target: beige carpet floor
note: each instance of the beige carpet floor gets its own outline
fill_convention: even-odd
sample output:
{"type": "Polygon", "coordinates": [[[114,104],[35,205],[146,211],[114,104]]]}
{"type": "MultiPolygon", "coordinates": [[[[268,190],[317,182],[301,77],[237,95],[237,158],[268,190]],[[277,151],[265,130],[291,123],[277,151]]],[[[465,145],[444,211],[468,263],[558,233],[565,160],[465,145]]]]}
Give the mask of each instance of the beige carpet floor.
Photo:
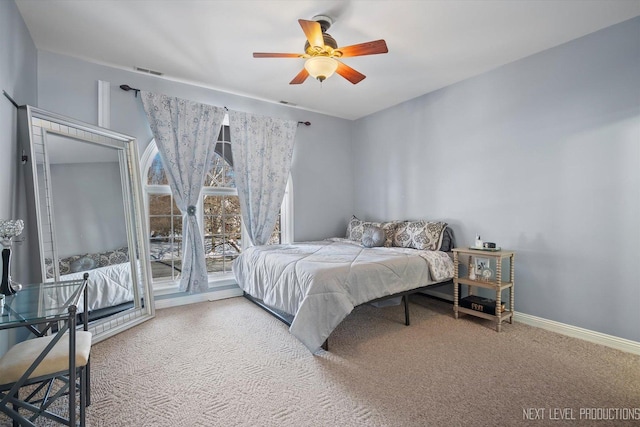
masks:
{"type": "Polygon", "coordinates": [[[544,426],[548,425],[597,426],[640,425],[640,418],[625,420],[630,415],[640,417],[640,357],[517,323],[504,325],[500,334],[485,320],[467,316],[454,320],[450,304],[418,295],[413,297],[411,306],[412,324],[404,327],[403,306],[383,308],[359,307],[334,331],[329,340],[329,352],[314,356],[288,332],[288,327],[242,297],[159,310],[155,319],[95,345],[92,350],[92,404],[88,409],[88,426],[436,426],[544,426]],[[615,420],[584,420],[585,412],[603,419],[617,414],[603,408],[619,409],[615,420]]]}

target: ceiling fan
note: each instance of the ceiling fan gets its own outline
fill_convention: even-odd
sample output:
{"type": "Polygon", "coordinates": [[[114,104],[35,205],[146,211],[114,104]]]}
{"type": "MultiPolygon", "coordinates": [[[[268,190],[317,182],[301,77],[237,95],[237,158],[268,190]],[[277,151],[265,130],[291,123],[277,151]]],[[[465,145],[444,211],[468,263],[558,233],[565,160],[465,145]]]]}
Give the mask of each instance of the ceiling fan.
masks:
{"type": "Polygon", "coordinates": [[[388,49],[385,40],[377,40],[344,47],[338,47],[337,43],[333,37],[326,32],[333,22],[330,17],[323,15],[314,16],[311,21],[300,19],[298,21],[307,39],[304,48],[305,53],[301,54],[289,53],[271,53],[253,52],[253,58],[306,58],[304,67],[289,84],[302,84],[310,75],[321,82],[328,78],[335,72],[354,84],[360,83],[366,76],[338,60],[338,58],[387,53],[388,49]]]}

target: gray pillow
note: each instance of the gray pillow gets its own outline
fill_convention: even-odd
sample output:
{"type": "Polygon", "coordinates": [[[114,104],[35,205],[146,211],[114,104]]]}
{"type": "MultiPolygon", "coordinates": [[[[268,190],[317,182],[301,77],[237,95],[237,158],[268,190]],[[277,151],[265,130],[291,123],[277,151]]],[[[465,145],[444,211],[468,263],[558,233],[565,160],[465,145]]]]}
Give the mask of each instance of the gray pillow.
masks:
{"type": "Polygon", "coordinates": [[[450,252],[455,246],[455,242],[452,229],[448,227],[446,227],[443,233],[442,242],[440,247],[438,250],[446,252],[450,252]]]}
{"type": "Polygon", "coordinates": [[[380,227],[373,226],[369,226],[364,229],[362,239],[361,241],[363,246],[367,248],[380,247],[384,245],[386,239],[386,235],[384,230],[380,227]]]}
{"type": "Polygon", "coordinates": [[[84,256],[70,263],[70,272],[72,273],[90,270],[96,268],[97,264],[95,260],[87,256],[84,256]]]}

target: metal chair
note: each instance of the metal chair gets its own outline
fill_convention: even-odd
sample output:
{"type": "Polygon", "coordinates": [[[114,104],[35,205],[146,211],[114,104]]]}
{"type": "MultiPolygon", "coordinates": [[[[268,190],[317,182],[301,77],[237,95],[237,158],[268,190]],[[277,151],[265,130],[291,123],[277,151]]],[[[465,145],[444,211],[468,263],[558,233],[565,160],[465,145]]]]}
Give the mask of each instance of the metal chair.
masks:
{"type": "MultiPolygon", "coordinates": [[[[76,330],[76,305],[69,306],[69,317],[56,334],[29,339],[14,345],[0,359],[0,395],[13,407],[14,426],[35,426],[34,421],[41,416],[68,426],[76,426],[76,390],[79,390],[79,426],[85,427],[86,408],[90,403],[89,387],[90,355],[92,336],[88,331],[87,316],[83,316],[83,330],[70,335],[68,330],[76,330]],[[52,412],[52,404],[62,396],[69,396],[68,415],[52,412]],[[24,386],[31,386],[26,397],[21,399],[19,395],[24,386]],[[57,391],[54,385],[59,385],[57,391]]],[[[60,404],[54,407],[59,412],[60,404]]],[[[85,308],[87,307],[85,294],[85,308]]]]}

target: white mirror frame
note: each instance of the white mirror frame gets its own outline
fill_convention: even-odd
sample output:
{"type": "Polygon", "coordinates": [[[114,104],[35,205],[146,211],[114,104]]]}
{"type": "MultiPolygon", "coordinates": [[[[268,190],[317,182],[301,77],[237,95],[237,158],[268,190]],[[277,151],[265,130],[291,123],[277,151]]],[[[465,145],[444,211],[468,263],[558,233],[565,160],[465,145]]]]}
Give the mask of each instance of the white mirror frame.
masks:
{"type": "Polygon", "coordinates": [[[47,279],[45,261],[46,256],[53,259],[56,280],[59,280],[58,261],[52,203],[47,202],[51,197],[47,144],[47,134],[70,138],[81,144],[88,143],[113,149],[118,151],[127,229],[127,235],[132,273],[139,268],[139,274],[131,274],[134,297],[134,307],[91,322],[88,327],[93,336],[93,342],[98,342],[152,318],[155,313],[153,293],[151,288],[148,238],[146,234],[147,228],[142,193],[137,144],[135,138],[34,107],[26,105],[19,108],[19,134],[22,145],[24,166],[28,169],[25,175],[25,187],[21,190],[31,194],[27,196],[28,222],[37,225],[37,239],[29,239],[30,246],[36,246],[37,250],[30,248],[31,257],[40,260],[30,270],[33,282],[44,282],[52,279],[47,279]],[[43,165],[41,172],[37,170],[39,164],[43,165]],[[138,284],[138,278],[142,283],[138,284]]]}

